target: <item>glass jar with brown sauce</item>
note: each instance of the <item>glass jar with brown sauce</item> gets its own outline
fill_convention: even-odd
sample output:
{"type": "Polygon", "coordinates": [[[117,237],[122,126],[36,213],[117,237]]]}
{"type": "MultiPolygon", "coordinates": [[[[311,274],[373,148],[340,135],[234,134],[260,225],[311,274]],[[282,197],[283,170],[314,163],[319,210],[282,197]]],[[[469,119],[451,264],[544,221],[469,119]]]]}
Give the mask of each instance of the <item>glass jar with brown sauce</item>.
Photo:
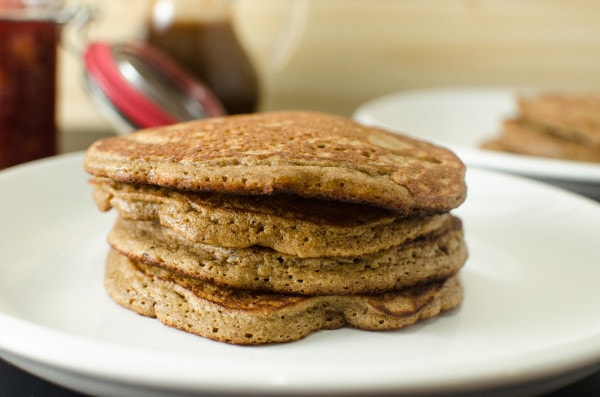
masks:
{"type": "Polygon", "coordinates": [[[209,87],[221,102],[228,114],[255,112],[259,97],[259,85],[255,68],[237,36],[231,18],[231,5],[229,0],[152,0],[145,37],[145,41],[168,54],[197,78],[209,87]]]}

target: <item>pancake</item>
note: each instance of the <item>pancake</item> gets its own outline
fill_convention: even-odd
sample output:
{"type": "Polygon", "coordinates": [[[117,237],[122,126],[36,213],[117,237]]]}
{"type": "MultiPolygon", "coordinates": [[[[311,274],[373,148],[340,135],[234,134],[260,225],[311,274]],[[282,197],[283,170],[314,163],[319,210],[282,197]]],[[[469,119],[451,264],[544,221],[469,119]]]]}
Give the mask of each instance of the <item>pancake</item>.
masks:
{"type": "Polygon", "coordinates": [[[317,199],[309,199],[291,195],[247,196],[208,192],[191,193],[178,190],[145,185],[134,185],[115,182],[106,178],[96,178],[91,181],[94,186],[94,197],[99,208],[104,211],[115,208],[123,218],[141,220],[158,220],[190,241],[233,248],[243,248],[257,245],[271,248],[279,252],[304,258],[330,256],[358,256],[381,251],[432,232],[442,227],[449,215],[445,214],[406,218],[395,212],[370,206],[317,199]]]}
{"type": "Polygon", "coordinates": [[[363,203],[393,210],[405,215],[446,212],[460,205],[466,197],[466,186],[464,182],[465,166],[451,151],[429,143],[359,124],[347,118],[314,112],[286,111],[213,118],[142,130],[132,134],[100,140],[89,147],[84,160],[84,169],[94,176],[110,178],[120,182],[161,186],[193,191],[213,191],[226,193],[267,195],[281,193],[339,201],[363,203]]]}
{"type": "Polygon", "coordinates": [[[533,123],[523,119],[505,120],[503,124],[503,128],[499,137],[484,143],[482,147],[486,149],[497,150],[514,153],[542,157],[569,160],[588,162],[600,162],[600,145],[591,145],[565,139],[564,137],[556,134],[554,130],[539,124],[533,123]]]}
{"type": "Polygon", "coordinates": [[[375,253],[353,257],[300,258],[296,256],[279,253],[271,249],[259,247],[241,248],[227,248],[190,242],[154,221],[135,221],[118,218],[107,239],[113,249],[135,261],[157,266],[220,285],[237,288],[300,294],[346,294],[380,292],[440,279],[445,279],[457,273],[467,260],[467,249],[463,240],[463,230],[459,219],[448,215],[439,230],[404,244],[375,253]]]}
{"type": "Polygon", "coordinates": [[[545,94],[533,96],[524,96],[519,98],[518,103],[521,116],[526,119],[552,129],[553,133],[568,140],[587,145],[600,146],[600,96],[591,94],[562,93],[560,94],[545,94]]]}
{"type": "Polygon", "coordinates": [[[106,262],[105,285],[108,292],[117,303],[144,316],[155,317],[164,324],[211,339],[234,344],[258,344],[295,341],[317,330],[339,328],[346,326],[368,330],[385,330],[402,328],[418,321],[436,316],[441,312],[458,306],[462,300],[462,289],[456,277],[401,290],[377,295],[341,295],[303,296],[270,294],[230,289],[188,277],[163,269],[133,262],[114,251],[110,251],[106,262]]]}
{"type": "Polygon", "coordinates": [[[104,281],[106,290],[117,303],[140,314],[157,318],[164,324],[211,339],[236,344],[257,344],[294,341],[321,329],[333,329],[346,326],[369,330],[398,329],[458,306],[464,297],[457,275],[468,257],[461,221],[449,212],[466,200],[465,166],[451,151],[426,142],[357,123],[347,118],[314,112],[286,111],[212,118],[137,131],[131,134],[97,141],[85,152],[84,169],[92,175],[93,197],[100,211],[115,209],[119,216],[107,238],[111,247],[106,262],[104,281]]]}

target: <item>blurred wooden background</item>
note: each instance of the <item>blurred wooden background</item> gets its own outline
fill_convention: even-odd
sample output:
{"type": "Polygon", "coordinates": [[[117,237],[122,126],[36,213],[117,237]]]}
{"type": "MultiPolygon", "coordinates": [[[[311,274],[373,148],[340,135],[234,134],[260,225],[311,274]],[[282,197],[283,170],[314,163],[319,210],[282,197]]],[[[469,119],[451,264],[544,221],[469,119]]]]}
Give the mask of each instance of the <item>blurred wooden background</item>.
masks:
{"type": "MultiPolygon", "coordinates": [[[[349,115],[364,101],[397,91],[440,86],[507,86],[555,89],[600,90],[600,0],[272,0],[238,0],[233,2],[233,20],[242,40],[256,63],[262,84],[261,110],[290,109],[313,109],[349,115]],[[278,31],[290,23],[290,11],[294,6],[296,11],[294,44],[278,66],[267,60],[278,31]]],[[[105,131],[110,129],[91,104],[82,88],[81,65],[76,54],[61,51],[60,122],[64,131],[105,131]]],[[[102,0],[97,2],[101,15],[87,33],[87,40],[123,41],[137,37],[144,24],[148,0],[102,0]]]]}

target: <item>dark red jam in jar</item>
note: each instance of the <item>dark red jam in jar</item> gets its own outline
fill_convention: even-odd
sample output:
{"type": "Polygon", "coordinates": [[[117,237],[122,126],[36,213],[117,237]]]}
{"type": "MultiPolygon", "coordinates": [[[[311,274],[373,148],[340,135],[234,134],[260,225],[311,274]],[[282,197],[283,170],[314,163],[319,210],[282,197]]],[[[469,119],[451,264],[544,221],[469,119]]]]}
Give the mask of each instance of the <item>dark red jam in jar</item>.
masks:
{"type": "Polygon", "coordinates": [[[0,169],[24,162],[53,155],[56,153],[57,140],[55,115],[56,103],[56,58],[61,26],[52,20],[34,19],[28,20],[4,18],[0,8],[0,169]]]}

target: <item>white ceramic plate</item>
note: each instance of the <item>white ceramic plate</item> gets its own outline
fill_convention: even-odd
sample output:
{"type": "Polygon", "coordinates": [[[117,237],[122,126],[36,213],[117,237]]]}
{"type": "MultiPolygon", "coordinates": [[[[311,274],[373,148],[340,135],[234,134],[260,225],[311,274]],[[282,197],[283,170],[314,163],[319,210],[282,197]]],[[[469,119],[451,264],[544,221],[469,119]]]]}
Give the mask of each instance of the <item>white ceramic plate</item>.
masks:
{"type": "Polygon", "coordinates": [[[516,96],[521,91],[509,89],[475,88],[450,88],[448,89],[429,89],[401,92],[372,100],[359,107],[354,114],[355,119],[365,124],[374,125],[426,139],[448,147],[457,153],[467,165],[499,170],[542,179],[589,196],[600,199],[600,165],[581,162],[547,159],[504,153],[480,150],[479,145],[485,140],[498,135],[502,119],[516,113],[516,96]]]}
{"type": "Polygon", "coordinates": [[[212,392],[274,394],[301,393],[375,393],[380,392],[453,394],[471,391],[545,391],[584,376],[600,364],[600,267],[597,262],[600,257],[600,205],[577,196],[533,182],[480,170],[469,170],[468,179],[469,199],[456,213],[463,219],[471,256],[461,274],[466,292],[464,303],[457,310],[400,331],[375,333],[348,329],[317,332],[296,343],[251,347],[231,346],[177,331],[115,305],[102,287],[103,263],[107,249],[105,238],[115,214],[98,212],[92,201],[86,175],[81,171],[82,154],[74,154],[34,163],[0,173],[0,356],[49,380],[92,394],[141,395],[189,393],[208,394],[212,392]]]}

